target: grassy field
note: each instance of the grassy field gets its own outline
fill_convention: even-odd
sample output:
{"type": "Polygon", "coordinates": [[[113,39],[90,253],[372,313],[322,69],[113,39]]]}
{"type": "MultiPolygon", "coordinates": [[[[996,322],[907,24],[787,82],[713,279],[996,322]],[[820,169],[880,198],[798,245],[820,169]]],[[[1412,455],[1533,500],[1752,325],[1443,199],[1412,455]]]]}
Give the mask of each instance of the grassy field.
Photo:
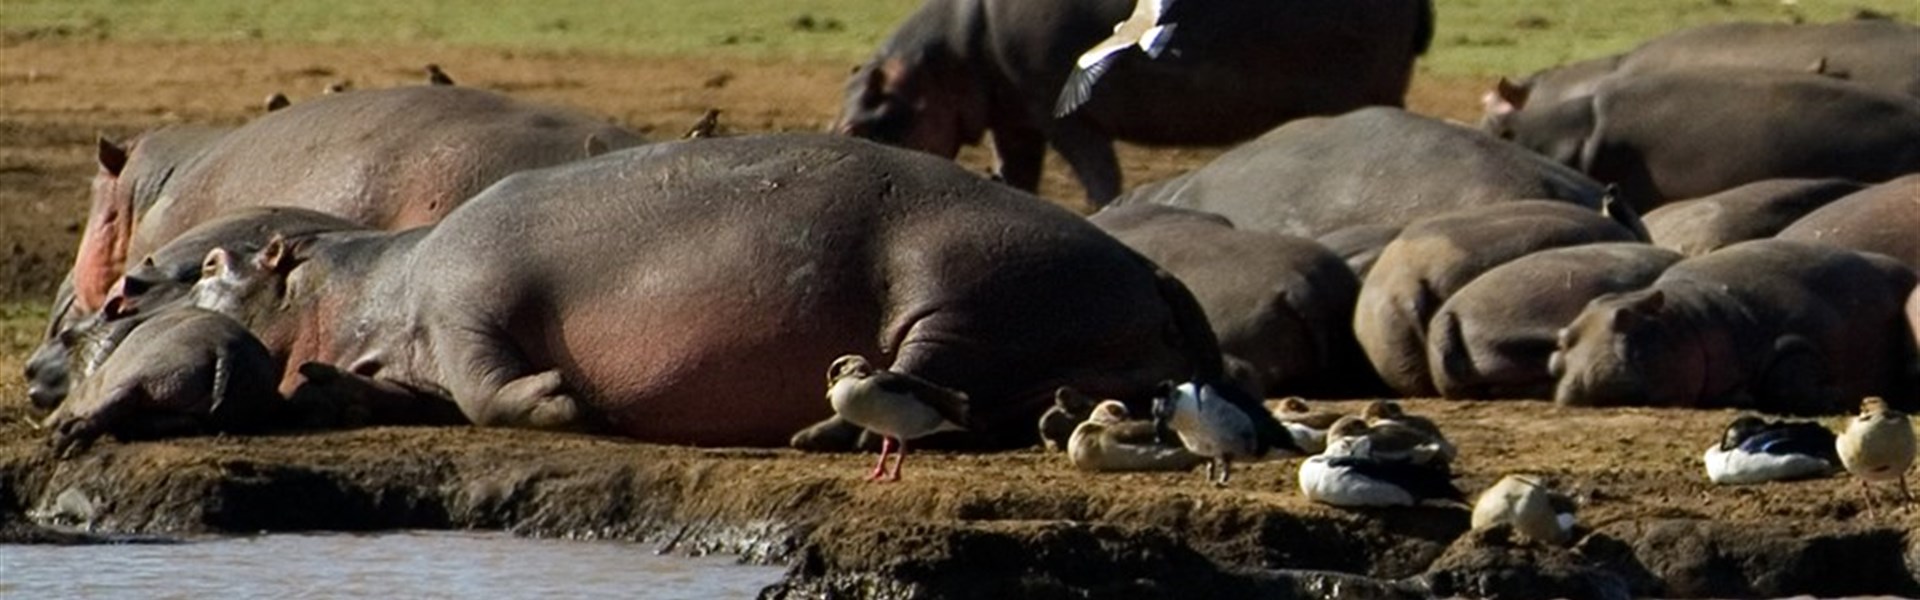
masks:
{"type": "MultiPolygon", "coordinates": [[[[915,0],[691,0],[557,1],[497,0],[390,2],[383,0],[260,2],[249,0],[0,0],[0,28],[8,39],[38,37],[335,42],[413,42],[523,49],[615,52],[632,54],[786,56],[804,59],[859,61],[919,2],[915,0]]],[[[1649,37],[1690,25],[1733,20],[1782,21],[1828,21],[1870,10],[1911,22],[1920,19],[1920,2],[1906,0],[1438,0],[1439,28],[1426,68],[1437,75],[1473,75],[1520,73],[1571,60],[1624,50],[1649,37]]]]}

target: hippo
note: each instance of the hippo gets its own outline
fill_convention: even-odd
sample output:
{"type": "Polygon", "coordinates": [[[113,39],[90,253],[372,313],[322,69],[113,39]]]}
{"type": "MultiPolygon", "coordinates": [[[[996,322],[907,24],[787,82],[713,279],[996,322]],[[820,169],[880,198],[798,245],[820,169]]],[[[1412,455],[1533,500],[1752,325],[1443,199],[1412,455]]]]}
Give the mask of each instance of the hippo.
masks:
{"type": "MultiPolygon", "coordinates": [[[[655,443],[774,447],[805,428],[796,445],[817,450],[851,426],[831,419],[819,374],[841,354],[871,356],[875,366],[957,390],[969,397],[970,429],[962,443],[1001,448],[1033,445],[1036,421],[1060,385],[1145,406],[1161,380],[1222,377],[1217,344],[1190,292],[1156,266],[1065,209],[971,175],[950,161],[838,135],[773,135],[690,140],[636,148],[504,178],[435,225],[401,232],[344,232],[273,241],[256,253],[209,252],[193,303],[236,317],[257,334],[287,371],[281,390],[334,383],[302,380],[310,365],[323,366],[331,379],[403,389],[453,405],[474,425],[597,431],[655,443]],[[503,239],[540,240],[538,244],[504,244],[503,239]]],[[[1261,431],[1271,440],[1286,435],[1268,416],[1261,431]]]]}
{"type": "Polygon", "coordinates": [[[1357,277],[1364,278],[1378,260],[1381,253],[1390,242],[1399,234],[1403,227],[1382,225],[1357,225],[1336,230],[1318,237],[1316,241],[1343,258],[1357,277]]]}
{"type": "Polygon", "coordinates": [[[1868,188],[1836,200],[1810,213],[1788,226],[1776,236],[1783,239],[1829,244],[1859,251],[1876,252],[1898,259],[1915,269],[1920,269],[1920,214],[1920,174],[1914,174],[1868,188]]]}
{"type": "Polygon", "coordinates": [[[263,246],[273,235],[298,235],[322,231],[358,229],[362,226],[325,213],[286,207],[250,207],[204,222],[159,248],[135,266],[111,289],[104,308],[90,314],[70,314],[55,327],[28,360],[25,372],[31,404],[46,411],[54,408],[111,354],[122,338],[144,319],[179,302],[200,274],[202,260],[208,251],[219,246],[248,251],[263,246]],[[69,346],[70,339],[84,342],[82,347],[69,346]]]}
{"type": "Polygon", "coordinates": [[[1152,203],[1195,209],[1223,215],[1244,230],[1316,237],[1358,225],[1396,227],[1455,209],[1526,199],[1560,200],[1598,210],[1607,190],[1582,174],[1474,130],[1392,108],[1367,108],[1336,117],[1316,117],[1290,122],[1223,154],[1202,167],[1173,181],[1119,199],[1116,204],[1152,203]]]}
{"type": "Polygon", "coordinates": [[[1590,95],[1600,82],[1608,78],[1700,68],[1738,68],[1809,72],[1845,80],[1888,93],[1920,98],[1920,28],[1889,20],[1855,20],[1818,24],[1793,24],[1742,22],[1722,23],[1681,30],[1651,40],[1627,53],[1600,57],[1544,70],[1512,83],[1503,78],[1483,99],[1485,125],[1516,111],[1549,106],[1565,100],[1590,95]]]}
{"type": "Polygon", "coordinates": [[[1638,290],[1650,284],[1667,268],[1683,258],[1678,252],[1641,243],[1600,243],[1545,250],[1512,260],[1482,273],[1443,302],[1427,326],[1427,360],[1434,385],[1441,396],[1452,399],[1551,398],[1555,379],[1547,368],[1558,330],[1574,319],[1591,299],[1602,294],[1638,290]]]}
{"type": "Polygon", "coordinates": [[[1631,222],[1624,224],[1604,214],[1563,202],[1532,200],[1469,208],[1418,221],[1406,228],[1385,250],[1362,284],[1352,320],[1355,337],[1384,383],[1406,397],[1430,397],[1437,393],[1427,364],[1427,325],[1446,300],[1480,274],[1509,261],[1550,248],[1611,241],[1641,241],[1631,222]]]}
{"type": "Polygon", "coordinates": [[[1313,115],[1337,114],[1366,105],[1402,106],[1416,57],[1426,52],[1433,30],[1432,0],[1229,0],[1182,7],[1178,31],[1161,57],[1119,56],[1090,101],[1063,118],[1054,118],[1055,103],[1079,55],[1107,37],[1132,11],[1136,0],[927,0],[882,43],[873,57],[851,75],[835,131],[949,157],[992,132],[997,178],[1026,192],[1037,190],[1047,147],[1055,149],[1070,164],[1090,203],[1103,206],[1121,191],[1121,174],[1112,145],[1115,139],[1155,145],[1222,145],[1245,140],[1287,120],[1313,115]]]}
{"type": "Polygon", "coordinates": [[[154,135],[140,136],[121,146],[101,139],[91,208],[73,272],[77,308],[95,310],[126,265],[213,216],[247,206],[294,206],[323,212],[378,229],[401,229],[437,221],[461,202],[508,173],[580,159],[596,152],[639,144],[643,139],[597,117],[520,102],[492,92],[449,86],[412,86],[329,95],[266,114],[239,128],[163,135],[156,149],[154,135]]]}
{"type": "Polygon", "coordinates": [[[68,456],[83,451],[98,437],[107,433],[122,439],[144,439],[213,431],[249,432],[272,426],[287,407],[273,388],[279,377],[265,347],[240,324],[218,313],[183,306],[146,319],[128,333],[118,349],[76,390],[74,399],[61,405],[48,419],[52,432],[50,441],[57,455],[68,456]]]}
{"type": "Polygon", "coordinates": [[[1697,198],[1765,179],[1834,177],[1874,183],[1920,171],[1920,102],[1822,76],[1801,73],[1710,69],[1647,74],[1604,81],[1589,98],[1517,113],[1496,133],[1601,181],[1617,184],[1642,212],[1671,200],[1697,198]]]}
{"type": "Polygon", "coordinates": [[[1239,382],[1248,392],[1261,397],[1301,394],[1356,397],[1374,389],[1359,387],[1372,373],[1347,327],[1360,283],[1341,258],[1312,240],[1291,236],[1238,230],[1217,215],[1161,205],[1139,204],[1111,207],[1089,216],[1090,221],[1179,278],[1201,303],[1228,362],[1230,374],[1243,369],[1239,382]]]}
{"type": "Polygon", "coordinates": [[[1911,401],[1913,387],[1906,371],[1914,356],[1914,344],[1900,322],[1901,305],[1915,285],[1915,271],[1888,257],[1787,240],[1764,239],[1743,242],[1674,264],[1646,289],[1597,296],[1558,335],[1548,366],[1556,378],[1555,402],[1571,406],[1649,405],[1731,407],[1786,414],[1835,414],[1871,394],[1902,402],[1911,401]]]}
{"type": "Polygon", "coordinates": [[[1697,256],[1737,242],[1773,236],[1802,217],[1834,200],[1866,188],[1865,184],[1839,179],[1771,179],[1744,185],[1704,197],[1667,204],[1648,212],[1643,218],[1654,244],[1691,256],[1697,256]]]}

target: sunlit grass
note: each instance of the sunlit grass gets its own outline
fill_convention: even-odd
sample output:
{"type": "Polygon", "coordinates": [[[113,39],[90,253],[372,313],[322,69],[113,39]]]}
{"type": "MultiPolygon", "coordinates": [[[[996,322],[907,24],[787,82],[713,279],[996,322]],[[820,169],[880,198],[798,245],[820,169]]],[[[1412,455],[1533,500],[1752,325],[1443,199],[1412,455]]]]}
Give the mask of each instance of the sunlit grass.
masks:
{"type": "MultiPolygon", "coordinates": [[[[0,5],[0,24],[9,39],[40,37],[100,39],[253,40],[336,43],[412,42],[535,50],[576,50],[648,55],[731,55],[853,61],[864,57],[919,1],[915,0],[693,0],[557,1],[496,0],[393,2],[382,0],[259,2],[248,0],[5,0],[0,5]]],[[[1920,3],[1909,0],[1604,0],[1439,0],[1439,27],[1426,69],[1445,76],[1520,73],[1563,62],[1624,50],[1652,36],[1691,25],[1736,20],[1787,22],[1792,20],[1823,21],[1848,18],[1864,8],[1911,22],[1920,20],[1920,3]]]]}

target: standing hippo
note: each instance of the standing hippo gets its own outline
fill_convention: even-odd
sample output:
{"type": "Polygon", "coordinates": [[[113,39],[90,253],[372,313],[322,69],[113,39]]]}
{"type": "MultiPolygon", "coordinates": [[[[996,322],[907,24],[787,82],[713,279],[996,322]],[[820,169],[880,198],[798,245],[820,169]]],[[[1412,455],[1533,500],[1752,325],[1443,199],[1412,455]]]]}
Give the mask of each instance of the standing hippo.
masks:
{"type": "Polygon", "coordinates": [[[1546,249],[1609,241],[1639,241],[1631,224],[1624,224],[1600,213],[1564,202],[1524,201],[1465,209],[1418,221],[1408,227],[1384,251],[1362,285],[1351,323],[1361,348],[1386,384],[1406,397],[1430,397],[1437,393],[1427,363],[1427,324],[1448,298],[1482,273],[1511,260],[1546,249]]]}
{"type": "Polygon", "coordinates": [[[1203,167],[1166,184],[1122,198],[1118,204],[1151,203],[1190,208],[1224,215],[1242,229],[1314,237],[1357,225],[1396,227],[1452,210],[1523,199],[1556,199],[1598,210],[1606,193],[1603,187],[1579,173],[1477,131],[1392,108],[1366,108],[1337,117],[1311,118],[1291,122],[1225,153],[1203,167]]]}
{"type": "Polygon", "coordinates": [[[281,418],[286,406],[273,387],[279,376],[265,347],[240,324],[218,313],[183,306],[146,320],[129,332],[117,351],[50,418],[54,451],[64,456],[85,450],[99,435],[110,434],[123,439],[166,437],[209,431],[252,431],[268,426],[281,418]]]}
{"type": "MultiPolygon", "coordinates": [[[[193,298],[247,323],[285,365],[330,364],[342,375],[450,400],[476,425],[592,429],[668,444],[772,446],[831,414],[819,374],[841,354],[887,357],[888,369],[966,393],[976,442],[999,448],[1033,444],[1036,420],[1061,386],[1144,405],[1161,380],[1220,377],[1219,350],[1201,311],[1184,286],[1068,210],[972,176],[949,161],[844,137],[787,135],[694,140],[629,150],[506,178],[433,227],[397,233],[326,234],[270,245],[256,254],[212,252],[193,298]]],[[[1270,440],[1286,435],[1269,416],[1261,429],[1270,440]]],[[[302,386],[298,373],[282,381],[283,390],[302,386]]]]}
{"type": "Polygon", "coordinates": [[[1835,177],[1866,182],[1883,181],[1920,170],[1920,102],[1822,76],[1785,72],[1726,70],[1692,70],[1609,79],[1591,97],[1513,115],[1500,135],[1604,182],[1618,184],[1627,197],[1646,203],[1636,207],[1644,211],[1667,201],[1700,197],[1765,179],[1835,177]]]}
{"type": "Polygon", "coordinates": [[[1874,186],[1846,196],[1814,211],[1788,226],[1778,234],[1778,238],[1827,244],[1855,250],[1884,254],[1900,260],[1915,269],[1920,269],[1920,173],[1874,186]]]}
{"type": "Polygon", "coordinates": [[[1554,379],[1547,366],[1560,328],[1573,320],[1593,297],[1644,288],[1683,256],[1677,252],[1641,243],[1601,243],[1545,250],[1519,258],[1484,272],[1445,300],[1427,326],[1427,359],[1437,391],[1445,398],[1514,398],[1543,399],[1552,397],[1554,379]]]}
{"type": "Polygon", "coordinates": [[[1773,236],[1807,214],[1837,199],[1865,188],[1865,184],[1839,179],[1773,179],[1744,185],[1705,197],[1666,204],[1649,212],[1643,218],[1653,243],[1688,256],[1697,256],[1737,242],[1773,236]]]}
{"type": "Polygon", "coordinates": [[[127,334],[148,317],[178,304],[201,273],[202,259],[213,248],[252,251],[261,247],[272,237],[363,228],[338,217],[307,210],[282,207],[252,207],[219,217],[193,228],[152,253],[131,269],[111,291],[102,310],[86,315],[69,315],[32,354],[25,368],[29,399],[37,408],[52,409],[104,361],[127,334]]]}
{"type": "Polygon", "coordinates": [[[1779,413],[1826,414],[1842,411],[1863,396],[1882,395],[1900,402],[1911,399],[1912,383],[1902,381],[1915,352],[1913,342],[1900,323],[1901,304],[1916,284],[1914,270],[1886,257],[1785,240],[1768,239],[1744,242],[1673,265],[1645,290],[1598,296],[1560,333],[1549,366],[1556,378],[1555,401],[1563,405],[1727,406],[1779,413]]]}
{"type": "Polygon", "coordinates": [[[1165,206],[1147,204],[1110,207],[1091,216],[1089,220],[1180,279],[1204,308],[1230,369],[1251,394],[1262,397],[1298,394],[1357,396],[1370,371],[1347,325],[1361,283],[1339,257],[1313,241],[1292,236],[1238,230],[1218,215],[1165,206]]]}
{"type": "Polygon", "coordinates": [[[1514,83],[1503,78],[1483,99],[1485,124],[1495,122],[1516,111],[1549,106],[1568,99],[1591,95],[1601,80],[1696,68],[1735,68],[1809,72],[1845,80],[1888,93],[1920,98],[1920,28],[1889,20],[1854,20],[1821,24],[1723,23],[1681,30],[1651,40],[1627,53],[1586,60],[1538,72],[1514,83]]]}
{"type": "Polygon", "coordinates": [[[1182,7],[1178,31],[1161,57],[1119,56],[1091,101],[1063,118],[1054,118],[1055,103],[1079,56],[1104,39],[1132,12],[1136,0],[926,0],[850,78],[844,108],[834,128],[839,132],[950,157],[991,131],[999,178],[1018,189],[1035,191],[1049,144],[1070,164],[1093,205],[1104,205],[1121,191],[1121,174],[1112,146],[1114,139],[1150,144],[1219,145],[1245,140],[1287,120],[1311,115],[1336,114],[1367,105],[1402,106],[1416,57],[1425,52],[1433,32],[1432,0],[1225,0],[1182,7]]]}

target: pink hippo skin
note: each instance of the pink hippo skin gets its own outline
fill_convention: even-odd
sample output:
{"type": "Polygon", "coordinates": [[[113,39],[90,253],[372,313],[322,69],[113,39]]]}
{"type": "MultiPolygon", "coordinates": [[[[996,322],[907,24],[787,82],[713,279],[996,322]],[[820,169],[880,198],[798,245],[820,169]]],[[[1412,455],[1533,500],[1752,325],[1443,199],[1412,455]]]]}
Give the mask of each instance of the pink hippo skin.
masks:
{"type": "MultiPolygon", "coordinates": [[[[354,381],[452,400],[473,424],[596,430],[664,444],[775,446],[831,414],[822,375],[837,356],[853,353],[969,395],[976,443],[997,448],[1032,445],[1036,420],[1062,385],[1144,406],[1160,381],[1220,377],[1219,350],[1198,305],[1179,283],[1078,216],[1028,195],[979,179],[943,159],[844,137],[791,135],[686,141],[640,148],[506,178],[433,227],[397,233],[326,234],[274,243],[256,254],[211,253],[194,299],[249,324],[290,372],[281,386],[299,393],[320,363],[331,381],[354,381]]],[[[815,428],[792,443],[825,450],[851,441],[815,428]]],[[[1285,435],[1255,401],[1245,407],[1271,440],[1285,435]]]]}

